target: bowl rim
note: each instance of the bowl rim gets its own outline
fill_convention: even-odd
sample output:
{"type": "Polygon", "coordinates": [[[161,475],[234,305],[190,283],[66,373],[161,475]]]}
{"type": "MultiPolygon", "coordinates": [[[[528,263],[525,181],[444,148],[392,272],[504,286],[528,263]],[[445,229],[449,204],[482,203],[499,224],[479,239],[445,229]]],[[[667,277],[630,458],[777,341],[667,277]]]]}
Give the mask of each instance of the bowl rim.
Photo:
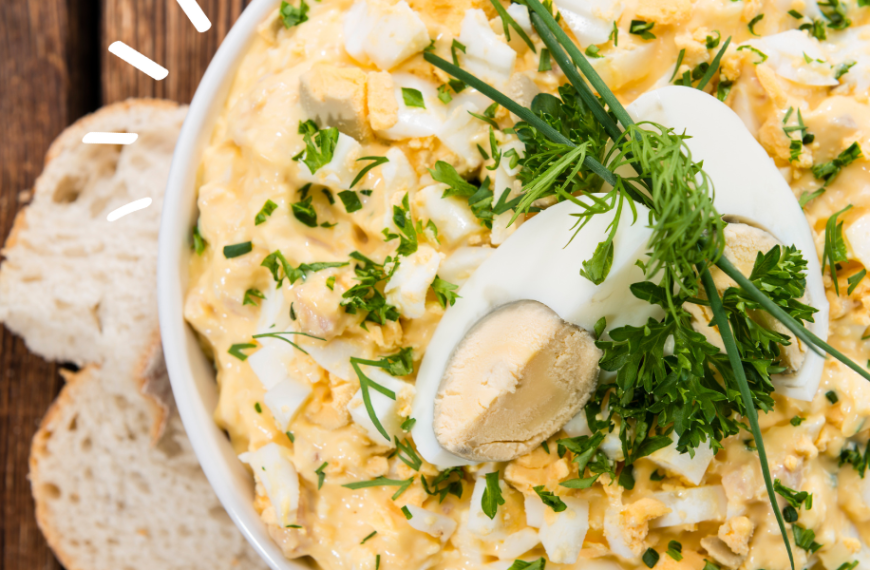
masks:
{"type": "Polygon", "coordinates": [[[189,244],[190,231],[196,219],[197,209],[195,188],[202,154],[210,139],[217,117],[223,109],[237,70],[255,36],[258,27],[276,7],[279,0],[253,0],[229,31],[209,65],[194,95],[175,148],[164,199],[159,237],[157,281],[159,324],[166,364],[177,408],[194,451],[209,482],[230,518],[263,560],[274,570],[302,570],[306,565],[286,559],[280,547],[271,539],[267,528],[253,507],[254,487],[250,474],[238,459],[227,436],[215,423],[213,416],[217,403],[217,389],[213,364],[206,359],[191,328],[183,317],[183,305],[188,283],[189,244]]]}

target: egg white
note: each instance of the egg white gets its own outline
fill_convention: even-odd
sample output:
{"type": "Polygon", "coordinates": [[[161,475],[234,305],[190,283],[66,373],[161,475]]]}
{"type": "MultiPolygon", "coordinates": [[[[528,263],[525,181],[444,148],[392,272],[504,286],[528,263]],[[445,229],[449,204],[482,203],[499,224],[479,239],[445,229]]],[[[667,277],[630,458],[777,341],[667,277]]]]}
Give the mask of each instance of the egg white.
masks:
{"type": "MultiPolygon", "coordinates": [[[[578,274],[583,261],[591,257],[597,244],[602,240],[615,213],[597,215],[571,241],[579,207],[568,201],[549,208],[525,223],[483,262],[459,291],[461,298],[445,313],[430,342],[417,376],[413,415],[417,419],[412,433],[419,452],[426,460],[441,468],[475,463],[453,455],[438,444],[433,427],[435,396],[453,349],[475,323],[501,305],[525,299],[542,302],[567,321],[589,330],[604,315],[610,328],[626,325],[639,326],[650,317],[661,318],[661,310],[633,297],[628,286],[645,278],[634,261],[643,258],[651,231],[645,226],[648,210],[638,205],[637,219],[633,224],[630,210],[625,206],[614,243],[614,260],[608,279],[598,286],[578,274]]],[[[819,311],[808,328],[823,340],[827,338],[828,308],[812,234],[797,200],[772,161],[732,110],[718,100],[698,90],[682,87],[667,87],[641,96],[627,109],[636,121],[653,121],[693,136],[686,142],[695,161],[703,160],[705,169],[715,184],[715,206],[723,216],[736,218],[770,232],[784,244],[797,246],[807,260],[807,294],[809,303],[819,311]]],[[[811,400],[819,386],[824,359],[810,352],[799,372],[774,378],[775,390],[795,399],[811,400]]]]}

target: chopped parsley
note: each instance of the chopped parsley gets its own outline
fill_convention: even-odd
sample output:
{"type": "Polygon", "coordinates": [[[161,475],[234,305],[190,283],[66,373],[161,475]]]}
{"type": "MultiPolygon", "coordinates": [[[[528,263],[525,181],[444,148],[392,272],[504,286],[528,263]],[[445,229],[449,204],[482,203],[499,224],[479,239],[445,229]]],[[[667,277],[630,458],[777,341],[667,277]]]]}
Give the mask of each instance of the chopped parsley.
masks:
{"type": "Polygon", "coordinates": [[[198,256],[202,255],[205,249],[207,242],[202,236],[199,229],[198,224],[193,227],[192,233],[192,240],[191,244],[194,251],[198,256]]]}
{"type": "Polygon", "coordinates": [[[763,13],[754,17],[748,24],[748,28],[750,32],[753,36],[760,37],[760,34],[757,33],[754,28],[764,17],[763,13]]]}
{"type": "Polygon", "coordinates": [[[345,190],[338,193],[338,196],[343,204],[347,213],[349,214],[358,211],[362,209],[362,204],[360,199],[356,192],[352,190],[345,190]]]}
{"type": "Polygon", "coordinates": [[[350,254],[350,258],[359,263],[354,266],[354,270],[358,283],[343,293],[341,304],[348,314],[365,313],[363,324],[367,321],[375,322],[381,325],[385,324],[387,320],[394,321],[398,320],[399,314],[398,310],[388,303],[380,285],[390,278],[397,267],[388,256],[383,265],[379,264],[356,251],[350,254]],[[390,270],[385,269],[385,265],[391,265],[390,270]]]}
{"type": "Polygon", "coordinates": [[[838,65],[835,70],[834,78],[838,80],[844,75],[848,73],[850,69],[856,65],[856,62],[852,60],[845,62],[838,65]]]}
{"type": "Polygon", "coordinates": [[[223,251],[225,258],[230,259],[244,255],[252,251],[252,242],[250,241],[224,246],[223,251]]]}
{"type": "Polygon", "coordinates": [[[863,455],[857,448],[856,444],[851,444],[843,449],[840,454],[838,464],[841,468],[845,464],[850,464],[858,472],[859,476],[863,479],[866,471],[870,462],[870,441],[868,441],[867,446],[863,455]]]}
{"type": "Polygon", "coordinates": [[[837,272],[839,268],[839,263],[846,261],[848,257],[848,253],[843,234],[843,222],[838,220],[839,216],[852,208],[851,204],[830,216],[826,224],[823,256],[823,260],[822,272],[830,264],[830,271],[836,294],[839,296],[839,281],[837,276],[837,272]]]}
{"type": "Polygon", "coordinates": [[[242,361],[247,361],[248,355],[241,351],[249,349],[258,347],[258,345],[254,343],[238,343],[231,345],[228,351],[229,354],[242,361]]]}
{"type": "Polygon", "coordinates": [[[397,450],[397,457],[406,465],[413,470],[418,471],[422,465],[422,459],[417,454],[413,447],[407,438],[400,441],[397,436],[394,437],[397,450]]]}
{"type": "Polygon", "coordinates": [[[324,469],[328,466],[328,462],[325,462],[319,466],[315,471],[317,475],[318,481],[318,490],[320,490],[324,482],[326,475],[324,469]]]}
{"type": "Polygon", "coordinates": [[[507,570],[545,570],[546,559],[542,557],[538,559],[531,562],[527,562],[522,560],[515,560],[513,564],[507,570]]]}
{"type": "Polygon", "coordinates": [[[812,530],[806,529],[799,525],[795,524],[792,526],[795,543],[797,546],[812,554],[813,554],[824,546],[815,541],[815,532],[812,530]]]}
{"type": "Polygon", "coordinates": [[[642,560],[645,565],[649,568],[653,568],[658,562],[660,558],[658,552],[651,548],[648,548],[642,556],[642,560]]]}
{"type": "Polygon", "coordinates": [[[407,107],[421,108],[425,109],[426,107],[424,99],[422,94],[419,90],[411,88],[402,87],[401,89],[404,103],[407,107]]]}
{"type": "Polygon", "coordinates": [[[742,45],[737,48],[737,51],[749,50],[756,54],[760,59],[753,62],[754,66],[764,62],[768,59],[767,55],[756,48],[752,46],[748,45],[742,45]]]}
{"type": "Polygon", "coordinates": [[[860,271],[854,274],[847,279],[849,286],[847,291],[847,295],[851,295],[866,275],[867,273],[866,269],[862,268],[860,271]]]}
{"type": "Polygon", "coordinates": [[[300,0],[300,6],[297,8],[285,1],[282,1],[279,14],[285,28],[290,28],[305,22],[308,20],[308,15],[309,7],[305,1],[306,0],[300,0]]]}
{"type": "Polygon", "coordinates": [[[268,217],[272,214],[277,207],[276,203],[269,199],[268,198],[259,212],[255,217],[255,225],[259,225],[265,222],[268,217]]]}
{"type": "Polygon", "coordinates": [[[857,142],[854,142],[846,149],[839,154],[836,158],[831,161],[812,166],[812,172],[816,179],[823,180],[825,185],[827,185],[835,180],[843,168],[849,165],[856,160],[862,157],[862,152],[857,142]]]}
{"type": "Polygon", "coordinates": [[[633,490],[635,485],[634,470],[634,465],[625,465],[622,469],[619,475],[618,481],[619,485],[628,490],[633,490]]]}
{"type": "Polygon", "coordinates": [[[803,208],[811,201],[825,193],[826,189],[823,187],[813,192],[804,192],[799,199],[799,205],[803,208]]]}
{"type": "Polygon", "coordinates": [[[246,290],[243,300],[243,305],[249,305],[258,306],[256,299],[265,299],[265,296],[262,292],[255,288],[251,288],[246,290]]]}
{"type": "Polygon", "coordinates": [[[709,35],[706,36],[705,41],[706,47],[708,50],[718,48],[721,38],[721,33],[717,30],[712,31],[716,34],[715,39],[713,36],[709,35]]]}
{"type": "Polygon", "coordinates": [[[325,283],[327,288],[332,291],[333,290],[334,290],[335,279],[336,279],[334,275],[327,277],[326,283],[325,283]]]}
{"type": "Polygon", "coordinates": [[[431,286],[441,307],[445,308],[454,304],[459,295],[454,292],[459,288],[459,286],[442,279],[436,275],[436,276],[431,286]]]}
{"type": "Polygon", "coordinates": [[[642,39],[647,40],[655,39],[657,37],[649,30],[652,30],[655,24],[654,22],[647,22],[643,20],[632,20],[630,24],[629,32],[635,35],[639,35],[642,39]]]}
{"type": "Polygon", "coordinates": [[[407,520],[412,520],[413,516],[409,509],[407,505],[401,508],[401,510],[407,520]]]}
{"type": "Polygon", "coordinates": [[[413,483],[414,479],[413,477],[403,480],[399,480],[389,479],[382,476],[371,480],[358,482],[342,485],[343,487],[354,490],[373,487],[380,487],[385,486],[400,487],[391,498],[395,500],[409,488],[413,483]]]}
{"type": "Polygon", "coordinates": [[[807,419],[800,416],[795,416],[790,420],[790,424],[795,427],[797,427],[801,425],[807,419]]]}
{"type": "Polygon", "coordinates": [[[604,56],[600,54],[599,48],[593,44],[587,47],[585,51],[586,56],[592,58],[603,58],[604,56]]]}
{"type": "Polygon", "coordinates": [[[262,407],[260,403],[255,401],[254,408],[257,414],[262,414],[262,407]]]}
{"type": "Polygon", "coordinates": [[[306,226],[314,228],[318,226],[317,218],[317,214],[312,204],[313,196],[309,196],[304,199],[291,205],[291,210],[295,218],[306,226]]]}
{"type": "Polygon", "coordinates": [[[285,434],[290,441],[291,443],[295,443],[295,435],[290,431],[286,431],[285,434]]]}
{"type": "Polygon", "coordinates": [[[276,283],[276,288],[281,286],[284,279],[287,278],[292,286],[298,280],[304,280],[307,273],[319,271],[330,268],[340,268],[350,264],[347,262],[324,262],[302,263],[296,269],[291,265],[283,255],[280,250],[276,250],[265,257],[261,264],[262,267],[266,267],[271,273],[276,283]]]}
{"type": "MultiPolygon", "coordinates": [[[[370,161],[370,163],[363,167],[353,180],[350,186],[352,188],[371,170],[376,167],[385,163],[389,162],[389,159],[384,156],[380,157],[376,156],[368,156],[357,159],[357,162],[362,161],[370,161]]],[[[329,203],[333,203],[331,199],[329,203]]]]}
{"type": "Polygon", "coordinates": [[[299,123],[298,133],[302,134],[306,147],[299,158],[308,168],[312,174],[322,167],[330,162],[333,158],[339,135],[338,129],[333,127],[324,129],[319,129],[312,119],[299,123]]]}
{"type": "Polygon", "coordinates": [[[533,489],[546,506],[550,507],[556,513],[565,511],[567,509],[567,505],[556,495],[552,492],[546,490],[544,485],[534,486],[533,489]]]}
{"type": "Polygon", "coordinates": [[[400,426],[403,431],[408,432],[412,430],[416,421],[416,419],[412,418],[408,417],[410,418],[405,419],[401,425],[402,426],[400,426]]]}
{"type": "Polygon", "coordinates": [[[505,504],[505,500],[502,495],[499,480],[499,472],[495,471],[485,475],[486,486],[482,497],[481,508],[485,515],[494,520],[499,506],[505,504]]]}
{"type": "Polygon", "coordinates": [[[832,29],[837,30],[842,30],[848,28],[852,22],[848,17],[845,4],[838,0],[827,0],[823,2],[819,1],[817,4],[824,18],[828,21],[827,26],[832,29]]]}
{"type": "Polygon", "coordinates": [[[364,537],[360,543],[360,545],[365,544],[365,542],[366,542],[378,534],[376,530],[367,535],[365,538],[364,537]]]}
{"type": "Polygon", "coordinates": [[[672,540],[668,544],[668,548],[666,554],[674,560],[679,562],[683,559],[682,552],[682,544],[677,541],[672,540]]]}
{"type": "Polygon", "coordinates": [[[825,396],[828,401],[833,405],[837,403],[838,403],[839,399],[838,396],[835,391],[831,390],[831,391],[826,392],[825,396]]]}
{"type": "Polygon", "coordinates": [[[396,254],[400,256],[408,256],[416,252],[418,248],[418,233],[422,231],[422,224],[419,224],[420,227],[415,227],[412,217],[409,202],[409,195],[406,193],[402,201],[401,206],[393,205],[393,221],[400,233],[398,234],[391,233],[388,228],[384,228],[383,232],[385,237],[385,241],[390,241],[398,238],[400,243],[396,254]]]}
{"type": "Polygon", "coordinates": [[[448,494],[452,494],[458,498],[462,498],[462,482],[463,472],[462,467],[452,467],[440,472],[429,483],[424,476],[421,476],[424,491],[431,496],[439,495],[439,502],[443,502],[448,494]]]}
{"type": "Polygon", "coordinates": [[[446,84],[442,84],[437,88],[438,98],[441,102],[445,104],[449,104],[452,100],[452,96],[450,92],[450,87],[446,84]]]}

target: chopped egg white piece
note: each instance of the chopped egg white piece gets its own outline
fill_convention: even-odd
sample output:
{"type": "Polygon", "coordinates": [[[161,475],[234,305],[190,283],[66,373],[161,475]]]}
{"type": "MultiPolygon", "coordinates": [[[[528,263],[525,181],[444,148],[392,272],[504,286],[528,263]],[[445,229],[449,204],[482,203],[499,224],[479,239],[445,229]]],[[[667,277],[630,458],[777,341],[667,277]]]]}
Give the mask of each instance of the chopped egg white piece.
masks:
{"type": "Polygon", "coordinates": [[[507,12],[527,35],[531,35],[534,31],[531,23],[530,14],[528,7],[517,3],[513,3],[507,8],[507,12]]]}
{"type": "Polygon", "coordinates": [[[241,461],[250,465],[255,476],[265,489],[280,526],[284,527],[297,522],[297,512],[299,504],[299,483],[296,471],[291,462],[291,454],[289,450],[274,443],[270,443],[254,451],[244,453],[238,456],[241,461]]]}
{"type": "Polygon", "coordinates": [[[442,544],[447,541],[456,529],[457,523],[451,518],[414,505],[407,505],[407,509],[411,513],[412,518],[408,520],[408,524],[417,530],[427,533],[432,536],[441,540],[442,544]]]}
{"type": "Polygon", "coordinates": [[[393,80],[395,97],[398,104],[398,119],[395,125],[382,131],[378,131],[378,135],[390,140],[400,140],[408,138],[420,138],[435,135],[439,133],[444,123],[444,112],[445,106],[438,100],[436,87],[430,82],[407,73],[397,73],[392,76],[393,80]],[[406,106],[403,94],[402,88],[418,90],[423,98],[425,108],[406,106]]]}
{"type": "Polygon", "coordinates": [[[405,193],[409,193],[417,189],[418,177],[403,151],[398,148],[391,148],[385,155],[388,160],[381,168],[384,185],[383,191],[384,203],[384,227],[390,229],[391,232],[396,233],[396,228],[393,219],[393,206],[399,206],[405,193]]]}
{"type": "Polygon", "coordinates": [[[441,261],[441,255],[431,247],[427,245],[420,245],[415,253],[400,258],[399,265],[385,288],[388,303],[394,305],[405,318],[418,318],[424,315],[425,309],[425,302],[428,290],[435,278],[441,261]]]}
{"type": "Polygon", "coordinates": [[[673,431],[671,435],[673,443],[667,447],[657,450],[647,457],[660,466],[685,478],[695,485],[699,485],[709,465],[715,456],[708,442],[702,442],[694,451],[694,458],[688,453],[680,453],[677,449],[678,436],[673,431]]]}
{"type": "Polygon", "coordinates": [[[389,70],[430,45],[430,39],[425,25],[417,13],[403,0],[391,5],[375,1],[360,0],[347,12],[344,23],[345,41],[345,49],[349,55],[362,63],[373,63],[382,70],[389,70]]]}
{"type": "Polygon", "coordinates": [[[481,9],[468,9],[465,14],[461,27],[459,41],[467,47],[463,55],[460,51],[460,59],[462,67],[481,79],[497,86],[505,84],[510,77],[516,58],[516,52],[506,44],[502,37],[494,33],[485,14],[481,9]]]}
{"type": "MultiPolygon", "coordinates": [[[[482,511],[482,501],[484,492],[486,488],[486,478],[480,473],[475,483],[469,506],[467,528],[472,534],[485,541],[496,541],[504,539],[507,535],[505,529],[507,525],[505,517],[508,513],[506,509],[498,509],[492,520],[482,511]]],[[[500,479],[499,486],[504,491],[506,483],[500,479]]]]}
{"type": "Polygon", "coordinates": [[[460,99],[456,98],[451,102],[447,117],[438,133],[438,138],[459,157],[464,160],[468,168],[476,168],[481,164],[482,158],[476,146],[486,146],[489,125],[469,113],[473,112],[481,115],[485,109],[469,98],[460,99]]]}
{"type": "Polygon", "coordinates": [[[714,485],[683,489],[678,491],[673,491],[653,493],[652,497],[662,502],[671,512],[650,522],[651,528],[660,528],[695,523],[712,520],[724,520],[727,509],[727,499],[723,487],[719,485],[714,485]]]}
{"type": "Polygon", "coordinates": [[[841,86],[836,89],[837,93],[853,91],[857,97],[866,96],[870,85],[870,25],[858,26],[853,26],[839,33],[836,42],[828,42],[824,44],[829,61],[835,69],[841,65],[850,65],[854,63],[849,69],[847,73],[840,78],[841,86]]]}
{"type": "Polygon", "coordinates": [[[571,438],[582,436],[591,436],[592,434],[591,430],[589,427],[585,411],[586,410],[582,410],[564,425],[562,429],[571,438]]]}
{"type": "Polygon", "coordinates": [[[591,44],[601,44],[607,42],[613,28],[613,23],[618,19],[622,12],[622,6],[620,0],[555,0],[554,3],[565,21],[581,45],[585,47],[591,44]]]}
{"type": "Polygon", "coordinates": [[[514,560],[520,557],[542,542],[541,541],[538,531],[532,528],[525,528],[507,536],[498,547],[497,552],[497,556],[503,560],[514,560]]]}
{"type": "Polygon", "coordinates": [[[425,187],[416,194],[417,215],[422,219],[432,220],[438,229],[440,239],[449,244],[457,244],[475,233],[479,232],[481,227],[466,202],[454,196],[441,198],[447,185],[439,183],[425,187]]]}
{"type": "MultiPolygon", "coordinates": [[[[762,64],[772,67],[778,75],[790,80],[807,85],[820,86],[838,85],[838,81],[833,76],[833,72],[818,41],[802,30],[790,30],[781,33],[747,41],[744,45],[751,45],[766,55],[768,59],[762,64]]],[[[751,57],[758,57],[754,53],[751,57]]]]}
{"type": "Polygon", "coordinates": [[[339,133],[332,160],[312,173],[306,164],[300,160],[298,163],[299,167],[299,178],[304,181],[322,185],[337,190],[344,190],[348,188],[359,170],[359,166],[356,160],[361,157],[362,146],[353,138],[343,133],[339,133]]]}
{"type": "Polygon", "coordinates": [[[866,214],[850,223],[844,232],[851,253],[851,257],[858,260],[866,267],[870,267],[870,214],[866,214]]]}
{"type": "Polygon", "coordinates": [[[524,500],[524,508],[526,516],[526,522],[530,527],[539,528],[543,525],[546,506],[540,498],[536,495],[525,495],[524,500]]]}
{"type": "Polygon", "coordinates": [[[439,270],[439,276],[443,279],[451,283],[462,286],[480,265],[493,253],[494,249],[487,247],[482,247],[461,246],[451,253],[442,263],[439,270]]]}
{"type": "Polygon", "coordinates": [[[356,375],[350,364],[350,357],[356,357],[366,359],[371,359],[370,350],[363,350],[357,344],[341,339],[335,339],[328,342],[317,341],[307,342],[301,339],[299,343],[304,343],[304,348],[316,363],[330,373],[345,381],[356,379],[356,375]]]}
{"type": "Polygon", "coordinates": [[[566,504],[567,509],[559,513],[551,512],[545,512],[544,521],[540,529],[541,541],[550,561],[559,564],[574,564],[577,560],[589,527],[589,505],[587,501],[574,497],[561,497],[562,501],[566,504]]]}
{"type": "Polygon", "coordinates": [[[403,405],[414,397],[414,386],[404,381],[400,380],[377,368],[361,365],[362,372],[374,382],[395,393],[395,400],[372,388],[368,390],[375,415],[389,435],[389,439],[385,439],[374,424],[365,407],[361,389],[357,391],[348,404],[348,410],[353,421],[362,428],[373,442],[390,447],[395,447],[394,438],[402,434],[401,424],[405,418],[399,413],[403,405]]]}
{"type": "Polygon", "coordinates": [[[611,88],[618,88],[643,78],[649,73],[650,67],[648,63],[650,58],[654,56],[655,47],[652,43],[634,44],[622,44],[618,47],[607,51],[602,58],[593,58],[590,62],[601,77],[611,88]]]}
{"type": "Polygon", "coordinates": [[[262,339],[262,347],[248,357],[247,362],[266,390],[269,390],[287,378],[286,362],[293,356],[292,351],[295,350],[292,346],[279,339],[262,339]]]}
{"type": "MultiPolygon", "coordinates": [[[[265,299],[261,300],[260,305],[260,312],[256,330],[257,334],[280,331],[285,331],[290,327],[291,321],[289,313],[289,306],[283,293],[283,288],[277,288],[269,287],[265,293],[265,299]]],[[[265,341],[260,344],[266,344],[265,341]]]]}
{"type": "Polygon", "coordinates": [[[271,412],[279,428],[282,432],[287,430],[290,422],[312,393],[312,389],[307,383],[288,377],[266,391],[264,402],[271,412]]]}
{"type": "Polygon", "coordinates": [[[615,429],[607,433],[600,446],[600,450],[610,459],[616,461],[622,461],[625,459],[622,447],[622,444],[618,434],[618,429],[615,429]]]}

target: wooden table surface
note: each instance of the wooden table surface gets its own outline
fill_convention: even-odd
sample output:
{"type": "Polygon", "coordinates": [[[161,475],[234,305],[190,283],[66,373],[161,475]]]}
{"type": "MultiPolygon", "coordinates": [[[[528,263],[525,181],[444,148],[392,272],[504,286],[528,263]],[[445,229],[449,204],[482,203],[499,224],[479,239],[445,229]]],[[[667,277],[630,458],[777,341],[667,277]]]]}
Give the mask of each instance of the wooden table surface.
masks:
{"type": "MultiPolygon", "coordinates": [[[[188,103],[210,59],[249,0],[197,0],[212,23],[211,29],[201,34],[196,31],[175,0],[0,0],[0,218],[0,235],[5,239],[19,210],[26,204],[28,192],[41,170],[48,145],[67,125],[103,105],[133,97],[160,97],[188,103]],[[108,44],[121,40],[170,70],[167,79],[157,82],[107,52],[108,44]]],[[[0,338],[0,513],[0,570],[44,570],[60,568],[37,528],[27,474],[27,463],[30,441],[42,417],[62,386],[57,363],[49,363],[29,353],[22,340],[3,329],[0,338]]]]}

